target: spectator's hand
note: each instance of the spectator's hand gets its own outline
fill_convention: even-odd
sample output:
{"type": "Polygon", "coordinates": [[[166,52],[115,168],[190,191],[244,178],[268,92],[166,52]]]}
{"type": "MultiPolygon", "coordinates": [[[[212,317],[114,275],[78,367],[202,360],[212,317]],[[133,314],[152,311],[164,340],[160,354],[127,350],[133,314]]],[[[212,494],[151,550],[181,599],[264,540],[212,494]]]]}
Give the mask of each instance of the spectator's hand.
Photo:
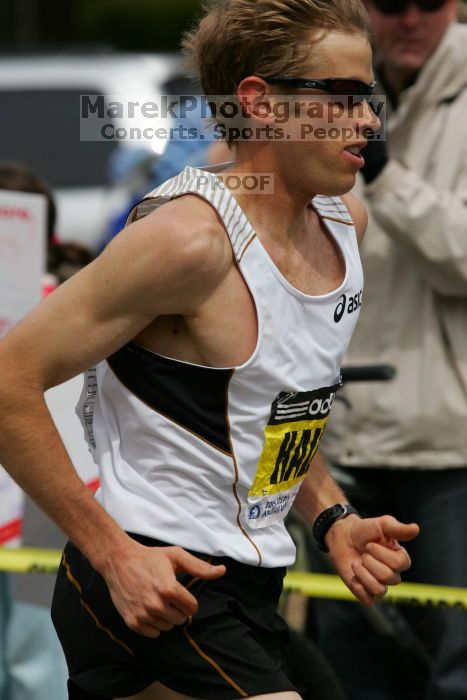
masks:
{"type": "Polygon", "coordinates": [[[368,144],[362,151],[362,155],[366,163],[360,171],[361,172],[367,184],[371,183],[381,172],[387,163],[388,159],[386,140],[383,140],[383,136],[381,129],[376,132],[370,129],[371,134],[364,134],[370,137],[368,144]]]}
{"type": "Polygon", "coordinates": [[[162,631],[168,631],[176,625],[184,624],[188,617],[195,614],[198,605],[194,596],[176,578],[177,573],[187,573],[194,577],[211,580],[223,576],[226,568],[222,565],[214,566],[190,554],[182,548],[174,546],[162,547],[147,547],[133,541],[120,559],[115,559],[103,574],[109,589],[114,604],[129,628],[138,633],[148,637],[158,637],[162,631]]]}
{"type": "Polygon", "coordinates": [[[409,568],[411,564],[409,553],[398,543],[413,540],[419,533],[418,525],[401,523],[391,516],[362,519],[355,515],[351,515],[346,518],[338,521],[333,525],[326,536],[326,540],[334,566],[346,585],[360,602],[366,605],[370,605],[386,594],[389,585],[397,585],[401,580],[401,573],[409,568]]]}

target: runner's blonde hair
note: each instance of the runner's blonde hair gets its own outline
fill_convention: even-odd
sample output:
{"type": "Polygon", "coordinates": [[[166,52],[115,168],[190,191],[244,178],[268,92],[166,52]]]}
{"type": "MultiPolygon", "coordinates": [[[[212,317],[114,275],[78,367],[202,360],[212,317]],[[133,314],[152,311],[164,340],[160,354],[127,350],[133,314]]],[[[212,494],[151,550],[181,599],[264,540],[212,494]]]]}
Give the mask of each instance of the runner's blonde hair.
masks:
{"type": "Polygon", "coordinates": [[[260,75],[269,76],[281,74],[300,75],[305,61],[311,60],[314,42],[310,39],[314,29],[318,40],[326,31],[356,32],[370,37],[368,16],[361,0],[218,0],[205,6],[204,15],[196,28],[185,36],[183,42],[186,63],[190,71],[199,81],[205,95],[234,95],[240,82],[249,75],[260,75]]]}

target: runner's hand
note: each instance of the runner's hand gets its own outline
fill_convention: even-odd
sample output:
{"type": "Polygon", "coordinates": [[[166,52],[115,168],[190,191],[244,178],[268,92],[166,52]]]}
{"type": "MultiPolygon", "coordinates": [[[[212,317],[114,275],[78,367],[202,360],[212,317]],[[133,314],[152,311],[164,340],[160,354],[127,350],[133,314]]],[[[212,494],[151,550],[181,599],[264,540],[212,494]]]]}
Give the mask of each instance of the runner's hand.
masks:
{"type": "Polygon", "coordinates": [[[112,600],[128,627],[138,633],[148,637],[158,637],[162,631],[170,630],[176,625],[184,624],[188,618],[197,612],[197,600],[176,578],[176,574],[183,572],[197,578],[212,580],[223,576],[226,569],[223,565],[214,566],[190,554],[180,547],[146,547],[132,540],[124,556],[118,560],[114,560],[109,568],[103,574],[109,589],[112,600]]]}
{"type": "Polygon", "coordinates": [[[359,601],[366,605],[370,605],[386,594],[389,585],[397,585],[401,580],[401,573],[409,568],[411,564],[409,553],[398,543],[413,540],[419,533],[418,525],[401,523],[391,516],[384,516],[376,518],[360,518],[354,514],[333,524],[326,537],[326,542],[329,548],[332,561],[337,571],[345,583],[359,601]]]}

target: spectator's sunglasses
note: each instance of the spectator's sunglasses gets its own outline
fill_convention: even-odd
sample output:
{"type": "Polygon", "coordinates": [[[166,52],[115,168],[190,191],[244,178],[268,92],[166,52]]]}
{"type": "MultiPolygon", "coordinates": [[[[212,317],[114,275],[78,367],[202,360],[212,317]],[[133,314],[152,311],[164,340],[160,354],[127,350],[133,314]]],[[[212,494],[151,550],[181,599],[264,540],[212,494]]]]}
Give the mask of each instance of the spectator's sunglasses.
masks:
{"type": "Polygon", "coordinates": [[[374,81],[368,84],[360,80],[339,78],[313,79],[295,77],[289,76],[279,75],[277,76],[260,76],[265,82],[275,84],[282,84],[295,89],[318,89],[331,95],[340,96],[356,96],[373,97],[377,82],[374,81]]]}
{"type": "Polygon", "coordinates": [[[385,15],[397,15],[404,14],[412,3],[414,3],[420,11],[427,13],[435,12],[442,8],[445,4],[447,0],[371,0],[371,4],[381,13],[385,15]]]}

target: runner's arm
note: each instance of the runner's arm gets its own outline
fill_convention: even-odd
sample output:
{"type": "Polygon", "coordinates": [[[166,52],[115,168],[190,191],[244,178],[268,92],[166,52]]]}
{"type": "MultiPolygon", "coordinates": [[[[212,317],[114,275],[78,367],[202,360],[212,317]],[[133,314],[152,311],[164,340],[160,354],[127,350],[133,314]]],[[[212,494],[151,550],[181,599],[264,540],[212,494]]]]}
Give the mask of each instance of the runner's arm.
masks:
{"type": "MultiPolygon", "coordinates": [[[[20,485],[59,526],[83,552],[97,570],[112,577],[115,561],[130,560],[135,550],[135,544],[104,511],[77,476],[45,404],[44,393],[50,387],[66,381],[116,351],[160,314],[196,315],[206,296],[220,281],[229,263],[230,248],[224,244],[225,233],[214,228],[210,217],[194,226],[187,204],[175,201],[129,227],[116,238],[98,259],[63,285],[41,304],[0,343],[0,462],[20,485]]],[[[200,562],[206,572],[211,568],[200,562]]]]}

